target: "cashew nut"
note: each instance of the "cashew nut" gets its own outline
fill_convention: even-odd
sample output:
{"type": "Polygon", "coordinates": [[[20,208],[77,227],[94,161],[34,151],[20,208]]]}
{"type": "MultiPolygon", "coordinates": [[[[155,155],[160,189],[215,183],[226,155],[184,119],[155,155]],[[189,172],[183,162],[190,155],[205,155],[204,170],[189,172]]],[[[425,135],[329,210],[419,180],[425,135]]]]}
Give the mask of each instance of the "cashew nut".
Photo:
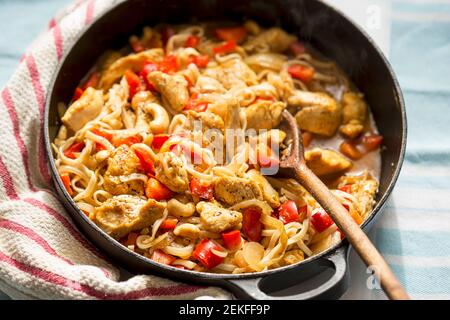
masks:
{"type": "Polygon", "coordinates": [[[186,204],[179,201],[179,200],[172,198],[174,199],[169,200],[167,204],[167,208],[170,215],[173,215],[177,217],[188,217],[192,216],[195,212],[195,207],[194,203],[190,202],[186,203],[186,204]]]}
{"type": "Polygon", "coordinates": [[[162,106],[157,103],[157,99],[149,92],[141,92],[143,93],[136,94],[132,101],[132,107],[136,113],[136,123],[135,128],[149,130],[153,133],[156,134],[167,132],[169,125],[170,121],[169,116],[166,110],[162,106]]]}
{"type": "Polygon", "coordinates": [[[187,223],[185,223],[178,226],[174,229],[174,234],[181,237],[185,237],[194,240],[198,238],[200,233],[200,228],[193,224],[187,223]]]}

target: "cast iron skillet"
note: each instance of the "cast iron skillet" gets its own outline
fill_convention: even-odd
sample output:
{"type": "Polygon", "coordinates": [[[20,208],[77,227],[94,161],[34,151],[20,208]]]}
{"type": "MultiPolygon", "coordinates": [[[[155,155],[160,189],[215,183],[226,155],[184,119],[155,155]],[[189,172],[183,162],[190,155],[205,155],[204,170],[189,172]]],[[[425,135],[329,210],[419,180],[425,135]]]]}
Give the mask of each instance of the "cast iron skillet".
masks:
{"type": "Polygon", "coordinates": [[[255,0],[191,0],[187,1],[165,0],[142,1],[138,0],[121,1],[108,10],[83,31],[65,56],[54,76],[47,98],[45,138],[49,161],[57,192],[78,226],[91,241],[119,264],[134,272],[157,274],[184,281],[222,286],[232,291],[237,297],[259,299],[327,299],[340,297],[348,287],[349,274],[348,267],[348,244],[345,240],[339,245],[298,264],[264,272],[239,275],[225,275],[188,271],[161,265],[130,251],[107,235],[80,211],[65,190],[56,169],[51,146],[60,125],[57,109],[58,102],[69,102],[75,87],[105,50],[124,46],[130,34],[139,32],[143,26],[161,23],[179,23],[200,20],[240,20],[250,18],[267,27],[277,25],[308,41],[328,57],[336,61],[364,94],[371,108],[379,129],[384,138],[384,146],[380,186],[376,207],[362,227],[367,231],[378,217],[396,182],[403,160],[406,143],[406,116],[401,90],[390,66],[378,48],[368,36],[340,12],[317,0],[277,0],[273,1],[255,0]],[[325,271],[332,275],[318,285],[311,287],[310,279],[325,271]],[[297,294],[282,295],[283,289],[295,286],[297,294]]]}

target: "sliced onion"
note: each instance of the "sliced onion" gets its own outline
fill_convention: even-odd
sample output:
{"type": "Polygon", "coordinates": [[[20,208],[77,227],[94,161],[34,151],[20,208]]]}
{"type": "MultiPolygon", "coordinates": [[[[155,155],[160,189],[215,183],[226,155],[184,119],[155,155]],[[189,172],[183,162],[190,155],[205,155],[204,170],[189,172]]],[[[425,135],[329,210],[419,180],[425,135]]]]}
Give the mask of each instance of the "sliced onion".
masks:
{"type": "Polygon", "coordinates": [[[170,265],[177,265],[182,266],[188,269],[192,269],[198,265],[192,261],[188,260],[181,259],[177,259],[170,265]]]}
{"type": "Polygon", "coordinates": [[[228,255],[228,252],[227,251],[217,250],[213,248],[212,247],[211,251],[214,255],[224,258],[228,255]]]}
{"type": "Polygon", "coordinates": [[[243,249],[243,257],[244,259],[252,269],[256,271],[260,271],[264,269],[266,267],[260,262],[263,258],[265,250],[263,246],[260,244],[256,242],[248,242],[244,244],[243,249]]]}
{"type": "Polygon", "coordinates": [[[163,250],[165,253],[173,255],[179,257],[183,259],[188,259],[192,254],[194,248],[194,244],[190,244],[184,247],[166,246],[163,250]]]}

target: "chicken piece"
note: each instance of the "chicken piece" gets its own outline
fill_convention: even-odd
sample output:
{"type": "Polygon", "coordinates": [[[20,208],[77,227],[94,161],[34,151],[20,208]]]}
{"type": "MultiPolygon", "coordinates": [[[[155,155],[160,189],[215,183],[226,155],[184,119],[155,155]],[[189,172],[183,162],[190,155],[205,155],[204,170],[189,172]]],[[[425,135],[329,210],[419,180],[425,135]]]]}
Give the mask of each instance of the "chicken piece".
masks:
{"type": "Polygon", "coordinates": [[[298,39],[294,36],[290,35],[280,28],[274,27],[262,32],[257,36],[246,41],[243,46],[245,50],[249,52],[262,51],[269,51],[278,53],[282,53],[288,49],[293,42],[298,39]]]}
{"type": "Polygon", "coordinates": [[[159,134],[166,133],[168,129],[170,122],[169,116],[166,110],[159,104],[159,100],[149,91],[141,91],[134,96],[131,105],[136,115],[135,129],[138,129],[148,131],[154,134],[159,134]]]}
{"type": "Polygon", "coordinates": [[[94,119],[99,115],[103,107],[103,94],[101,90],[96,90],[89,86],[84,92],[81,97],[72,104],[67,110],[61,120],[64,125],[69,129],[75,132],[82,128],[85,124],[94,119]]]}
{"type": "Polygon", "coordinates": [[[208,202],[200,202],[195,206],[200,215],[201,222],[204,228],[209,231],[219,233],[231,229],[241,228],[240,227],[242,220],[242,215],[240,212],[226,209],[219,206],[215,204],[208,202]]]}
{"type": "Polygon", "coordinates": [[[201,131],[204,132],[211,129],[217,129],[223,132],[225,128],[224,122],[221,117],[213,113],[209,112],[198,112],[190,110],[186,112],[187,119],[186,128],[188,130],[193,130],[198,131],[198,126],[201,125],[201,131]]]}
{"type": "Polygon", "coordinates": [[[152,199],[144,200],[138,196],[126,195],[119,195],[106,200],[103,204],[94,211],[93,220],[99,227],[115,239],[119,239],[133,231],[142,229],[151,226],[157,219],[161,218],[166,207],[166,204],[158,202],[152,199]]]}
{"type": "Polygon", "coordinates": [[[126,70],[130,69],[135,72],[139,72],[144,66],[146,62],[150,61],[159,62],[163,59],[164,53],[163,49],[159,48],[147,50],[136,54],[131,54],[127,56],[123,57],[112,63],[106,71],[104,71],[101,77],[99,85],[104,90],[108,89],[118,80],[122,77],[126,70]]]}
{"type": "Polygon", "coordinates": [[[252,169],[247,172],[247,178],[248,178],[252,181],[257,183],[262,191],[264,201],[265,201],[273,208],[278,208],[280,205],[279,195],[278,193],[267,180],[258,170],[252,169]]]}
{"type": "Polygon", "coordinates": [[[365,219],[370,214],[375,203],[375,197],[378,190],[379,185],[376,179],[375,179],[367,172],[362,173],[364,174],[358,175],[348,176],[344,176],[339,179],[339,183],[338,187],[342,187],[347,185],[351,185],[351,194],[358,200],[351,206],[350,211],[355,210],[361,218],[365,219]]]}
{"type": "Polygon", "coordinates": [[[268,53],[260,53],[254,54],[245,58],[245,62],[254,72],[258,73],[265,70],[271,70],[276,72],[280,72],[284,64],[287,60],[287,56],[280,54],[266,52],[268,53]]]}
{"type": "Polygon", "coordinates": [[[318,176],[325,176],[344,172],[352,167],[352,162],[336,151],[318,148],[313,149],[305,152],[305,158],[307,166],[318,176]]]}
{"type": "Polygon", "coordinates": [[[361,94],[350,92],[343,94],[342,105],[343,105],[342,110],[343,120],[342,122],[343,124],[340,129],[341,134],[348,138],[353,139],[359,136],[363,132],[365,123],[367,118],[368,108],[361,94]]]}
{"type": "Polygon", "coordinates": [[[155,171],[156,178],[165,185],[171,190],[178,193],[184,192],[189,189],[189,183],[188,174],[182,160],[172,152],[164,152],[156,155],[154,163],[155,171]]]}
{"type": "Polygon", "coordinates": [[[281,119],[281,115],[286,106],[285,102],[258,101],[245,109],[246,116],[247,120],[247,128],[250,129],[260,130],[263,129],[271,129],[277,127],[280,123],[281,119]]]}
{"type": "Polygon", "coordinates": [[[263,200],[263,194],[260,186],[256,182],[249,179],[232,177],[224,177],[216,177],[213,182],[214,186],[214,193],[216,197],[219,201],[223,202],[229,205],[233,205],[246,200],[254,199],[263,200]]]}
{"type": "Polygon", "coordinates": [[[104,189],[113,195],[128,194],[133,194],[144,195],[144,182],[140,180],[133,180],[127,181],[127,176],[134,173],[138,173],[138,168],[140,167],[140,163],[139,159],[131,149],[126,145],[122,145],[115,149],[112,155],[108,160],[108,166],[104,176],[104,189]]]}
{"type": "Polygon", "coordinates": [[[219,93],[217,94],[225,93],[226,90],[220,82],[214,78],[208,77],[203,75],[198,77],[195,87],[199,93],[219,93]]]}
{"type": "Polygon", "coordinates": [[[204,71],[203,75],[209,77],[213,78],[220,82],[225,89],[229,90],[234,87],[243,87],[255,85],[259,82],[254,71],[246,64],[240,59],[231,59],[224,62],[217,67],[213,68],[209,68],[204,71]]]}
{"type": "Polygon", "coordinates": [[[184,77],[179,75],[170,75],[163,73],[159,71],[155,71],[150,73],[147,78],[155,87],[157,91],[161,93],[163,97],[174,111],[180,112],[188,102],[189,98],[188,83],[184,77]]]}
{"type": "Polygon", "coordinates": [[[324,93],[306,92],[297,90],[294,94],[288,98],[288,105],[290,106],[303,108],[295,115],[298,124],[301,129],[317,134],[329,137],[333,136],[341,123],[342,113],[342,107],[330,96],[324,93]]]}

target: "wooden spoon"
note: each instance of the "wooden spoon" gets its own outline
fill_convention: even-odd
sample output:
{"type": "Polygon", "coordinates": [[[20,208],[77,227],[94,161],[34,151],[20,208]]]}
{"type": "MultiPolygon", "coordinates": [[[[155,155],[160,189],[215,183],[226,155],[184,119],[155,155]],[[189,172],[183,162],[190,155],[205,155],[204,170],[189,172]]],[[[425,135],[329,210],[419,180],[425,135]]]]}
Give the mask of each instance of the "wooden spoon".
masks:
{"type": "Polygon", "coordinates": [[[384,291],[390,299],[401,300],[408,300],[409,296],[403,288],[393,273],[384,259],[360,227],[353,219],[348,212],[330,191],[326,185],[307,167],[304,157],[304,150],[301,136],[295,118],[286,110],[284,109],[281,130],[285,131],[288,139],[292,140],[290,154],[281,160],[280,165],[280,174],[284,176],[295,177],[298,181],[318,202],[333,220],[365,263],[366,265],[371,267],[379,277],[380,284],[384,291]]]}

